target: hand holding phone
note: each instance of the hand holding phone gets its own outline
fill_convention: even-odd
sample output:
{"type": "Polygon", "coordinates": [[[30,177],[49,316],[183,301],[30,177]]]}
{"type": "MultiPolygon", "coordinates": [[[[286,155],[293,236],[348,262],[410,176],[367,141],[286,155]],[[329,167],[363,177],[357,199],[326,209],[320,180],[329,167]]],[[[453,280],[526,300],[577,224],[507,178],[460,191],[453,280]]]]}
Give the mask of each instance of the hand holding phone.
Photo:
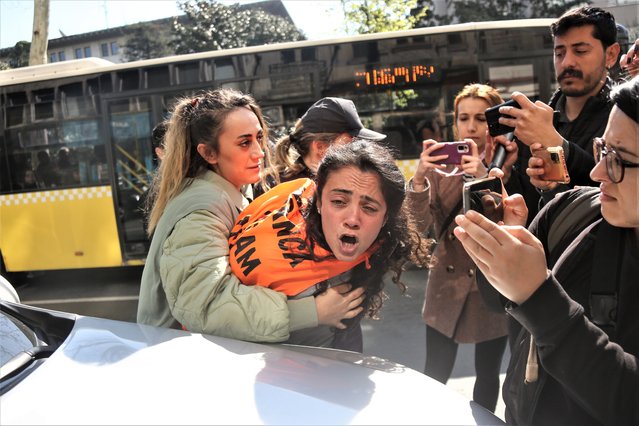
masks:
{"type": "Polygon", "coordinates": [[[506,115],[499,112],[500,107],[509,106],[517,108],[521,108],[519,104],[514,100],[510,100],[503,103],[492,107],[485,110],[484,114],[488,125],[489,133],[492,137],[514,132],[515,128],[499,123],[499,118],[503,116],[504,117],[513,118],[512,116],[506,115]]]}
{"type": "Polygon", "coordinates": [[[627,69],[630,71],[632,76],[638,75],[634,73],[639,67],[639,38],[630,48],[628,51],[621,56],[619,63],[622,69],[627,69]]]}
{"type": "Polygon", "coordinates": [[[537,149],[533,150],[532,155],[542,159],[544,163],[544,173],[538,177],[540,179],[551,182],[566,183],[570,183],[570,177],[568,172],[563,149],[562,146],[552,147],[537,149]]]}
{"type": "Polygon", "coordinates": [[[463,155],[469,155],[471,152],[471,148],[469,142],[463,141],[455,141],[453,142],[442,142],[443,146],[431,152],[430,156],[433,157],[443,155],[448,155],[448,157],[442,160],[435,161],[436,164],[457,165],[461,164],[461,160],[463,155]]]}
{"type": "Polygon", "coordinates": [[[491,177],[480,179],[473,181],[464,183],[463,190],[463,209],[465,214],[470,210],[474,210],[496,223],[502,222],[504,217],[503,194],[503,187],[501,179],[497,177],[491,177]]]}

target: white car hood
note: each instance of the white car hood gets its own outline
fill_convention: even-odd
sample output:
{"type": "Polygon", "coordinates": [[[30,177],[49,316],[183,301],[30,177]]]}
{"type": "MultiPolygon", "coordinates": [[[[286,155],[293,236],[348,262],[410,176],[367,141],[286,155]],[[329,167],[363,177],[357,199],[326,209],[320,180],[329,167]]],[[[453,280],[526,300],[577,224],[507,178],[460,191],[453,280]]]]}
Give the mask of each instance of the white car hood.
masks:
{"type": "Polygon", "coordinates": [[[292,350],[285,345],[263,345],[129,323],[79,316],[71,335],[51,357],[24,380],[0,398],[0,424],[367,424],[500,424],[501,420],[443,385],[411,369],[377,358],[342,352],[311,349],[292,350]],[[360,366],[334,359],[339,357],[354,359],[360,366]],[[327,353],[329,357],[312,355],[305,352],[327,353]]]}

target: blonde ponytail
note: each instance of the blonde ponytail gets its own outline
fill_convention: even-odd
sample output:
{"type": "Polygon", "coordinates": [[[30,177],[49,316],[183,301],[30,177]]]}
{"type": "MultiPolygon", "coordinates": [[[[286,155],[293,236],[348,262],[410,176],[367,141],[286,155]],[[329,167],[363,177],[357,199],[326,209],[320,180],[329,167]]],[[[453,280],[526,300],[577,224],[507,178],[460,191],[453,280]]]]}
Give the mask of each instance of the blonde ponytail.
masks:
{"type": "Polygon", "coordinates": [[[165,149],[165,156],[158,169],[151,186],[149,199],[152,203],[149,216],[147,234],[151,236],[169,200],[176,196],[182,189],[186,172],[190,167],[190,160],[191,142],[188,134],[188,121],[184,110],[192,101],[188,99],[183,99],[177,104],[170,120],[164,141],[165,149]]]}
{"type": "Polygon", "coordinates": [[[299,154],[293,148],[292,150],[291,138],[288,134],[278,140],[275,146],[275,151],[274,168],[279,175],[281,175],[292,167],[299,156],[299,154]]]}

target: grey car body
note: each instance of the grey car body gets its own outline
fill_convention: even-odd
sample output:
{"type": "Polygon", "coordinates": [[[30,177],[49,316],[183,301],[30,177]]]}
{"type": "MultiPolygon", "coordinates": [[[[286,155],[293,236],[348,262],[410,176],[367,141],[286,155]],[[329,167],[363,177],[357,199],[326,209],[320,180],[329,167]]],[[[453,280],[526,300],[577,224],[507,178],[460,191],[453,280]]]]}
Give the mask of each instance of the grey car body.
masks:
{"type": "Polygon", "coordinates": [[[496,416],[441,384],[411,369],[382,359],[349,352],[284,345],[265,345],[175,330],[57,312],[14,303],[0,302],[0,329],[2,364],[0,371],[0,424],[437,424],[504,424],[496,416]],[[29,345],[40,349],[30,350],[29,345]]]}

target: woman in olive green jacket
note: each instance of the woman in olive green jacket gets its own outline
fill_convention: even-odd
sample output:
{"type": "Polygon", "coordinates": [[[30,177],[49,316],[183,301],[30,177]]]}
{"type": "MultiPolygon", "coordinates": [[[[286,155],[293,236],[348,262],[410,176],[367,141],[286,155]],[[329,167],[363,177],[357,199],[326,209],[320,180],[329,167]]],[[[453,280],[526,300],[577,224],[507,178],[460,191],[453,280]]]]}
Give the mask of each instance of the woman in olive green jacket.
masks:
{"type": "Polygon", "coordinates": [[[260,109],[252,97],[233,90],[219,89],[194,98],[181,100],[175,107],[165,139],[166,154],[152,187],[150,199],[149,232],[153,237],[142,278],[137,319],[139,323],[176,328],[250,341],[271,342],[286,341],[291,331],[319,325],[327,325],[344,328],[341,320],[359,315],[363,298],[361,289],[351,290],[348,284],[332,288],[318,296],[288,301],[284,295],[266,288],[243,286],[231,272],[228,262],[228,240],[230,231],[239,213],[249,202],[241,191],[259,180],[267,143],[267,128],[260,109]]]}

